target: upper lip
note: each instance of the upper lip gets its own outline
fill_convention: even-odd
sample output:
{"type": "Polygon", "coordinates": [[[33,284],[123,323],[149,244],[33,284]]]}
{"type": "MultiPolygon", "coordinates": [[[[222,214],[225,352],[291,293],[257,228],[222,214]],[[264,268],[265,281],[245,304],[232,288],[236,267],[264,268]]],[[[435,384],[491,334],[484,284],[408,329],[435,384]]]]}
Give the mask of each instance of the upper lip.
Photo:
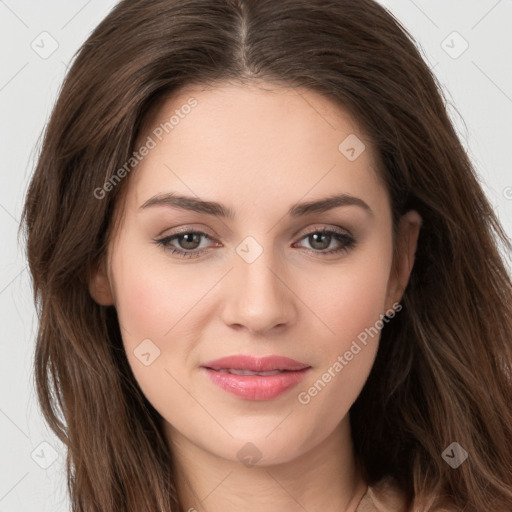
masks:
{"type": "Polygon", "coordinates": [[[215,370],[227,369],[246,370],[257,372],[271,371],[276,370],[296,371],[311,367],[305,364],[287,357],[274,355],[262,357],[256,357],[244,355],[235,355],[218,359],[201,364],[202,367],[209,368],[215,370]]]}

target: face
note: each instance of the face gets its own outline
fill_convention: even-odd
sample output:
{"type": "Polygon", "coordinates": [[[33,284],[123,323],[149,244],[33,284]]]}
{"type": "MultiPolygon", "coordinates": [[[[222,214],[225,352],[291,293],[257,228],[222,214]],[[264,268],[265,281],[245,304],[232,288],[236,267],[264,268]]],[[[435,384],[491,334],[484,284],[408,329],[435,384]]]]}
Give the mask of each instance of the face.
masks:
{"type": "Polygon", "coordinates": [[[323,442],[343,421],[369,375],[377,350],[383,314],[400,314],[396,305],[410,274],[420,219],[414,211],[403,217],[397,242],[398,255],[393,257],[392,220],[388,193],[377,172],[377,157],[353,119],[334,102],[312,91],[275,88],[271,90],[226,84],[210,88],[184,88],[153,113],[137,145],[143,155],[128,179],[117,232],[110,242],[106,262],[91,281],[91,294],[101,304],[115,304],[126,351],[134,375],[147,398],[164,419],[168,436],[182,437],[208,453],[233,461],[242,460],[244,450],[254,450],[262,464],[290,461],[323,442]],[[231,356],[243,356],[228,361],[214,362],[231,356]]]}

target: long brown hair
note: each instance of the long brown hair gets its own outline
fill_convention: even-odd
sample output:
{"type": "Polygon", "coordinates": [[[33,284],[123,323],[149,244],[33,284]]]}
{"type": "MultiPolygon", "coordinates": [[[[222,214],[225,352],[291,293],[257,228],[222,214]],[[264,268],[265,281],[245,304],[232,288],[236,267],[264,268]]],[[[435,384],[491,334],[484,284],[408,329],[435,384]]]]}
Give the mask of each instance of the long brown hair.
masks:
{"type": "Polygon", "coordinates": [[[448,117],[440,86],[418,51],[411,36],[389,12],[371,0],[124,0],[118,4],[81,47],[65,80],[47,127],[36,170],[28,191],[23,217],[29,260],[40,321],[35,352],[35,376],[39,402],[48,424],[68,448],[68,485],[74,512],[147,512],[180,510],[172,456],[161,431],[161,418],[141,392],[126,360],[115,308],[97,305],[88,292],[89,275],[104,257],[112,226],[112,216],[129,176],[100,194],[96,193],[129,161],[148,110],[186,84],[213,84],[226,80],[244,83],[259,80],[317,91],[343,106],[357,119],[381,158],[381,173],[389,190],[394,222],[407,210],[416,209],[423,219],[414,268],[403,298],[403,311],[384,327],[375,365],[350,414],[354,445],[370,486],[387,476],[393,478],[406,495],[411,510],[433,511],[443,504],[468,512],[512,510],[512,283],[499,252],[512,246],[480,187],[475,171],[448,117]],[[468,459],[454,470],[441,455],[455,441],[468,452],[468,459]]]}

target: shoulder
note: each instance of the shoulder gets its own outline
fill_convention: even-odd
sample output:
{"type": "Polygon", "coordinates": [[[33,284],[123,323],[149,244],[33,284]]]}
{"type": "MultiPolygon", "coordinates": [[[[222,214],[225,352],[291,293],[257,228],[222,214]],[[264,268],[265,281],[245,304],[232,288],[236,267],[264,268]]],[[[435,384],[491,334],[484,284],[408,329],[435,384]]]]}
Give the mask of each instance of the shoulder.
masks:
{"type": "Polygon", "coordinates": [[[406,499],[405,495],[397,485],[391,479],[384,479],[377,484],[370,486],[360,502],[356,512],[406,512],[406,499]]]}
{"type": "MultiPolygon", "coordinates": [[[[392,479],[384,479],[372,486],[369,486],[367,491],[360,502],[356,512],[410,512],[407,508],[407,500],[405,494],[392,479]]],[[[453,509],[439,508],[435,512],[453,512],[453,509]]]]}

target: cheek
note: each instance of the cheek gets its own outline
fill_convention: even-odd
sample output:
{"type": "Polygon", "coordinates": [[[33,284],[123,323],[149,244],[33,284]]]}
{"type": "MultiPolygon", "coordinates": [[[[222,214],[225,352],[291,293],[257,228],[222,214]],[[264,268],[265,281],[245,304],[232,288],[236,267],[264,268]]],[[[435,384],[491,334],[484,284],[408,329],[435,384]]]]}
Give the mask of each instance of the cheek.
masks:
{"type": "Polygon", "coordinates": [[[312,288],[313,280],[304,283],[303,291],[316,315],[322,322],[317,322],[318,328],[309,352],[318,354],[317,364],[309,379],[298,390],[296,399],[305,412],[319,419],[315,428],[320,426],[333,428],[348,411],[363,387],[374,363],[381,332],[384,325],[380,315],[385,313],[387,285],[391,262],[391,245],[384,239],[354,258],[338,268],[333,272],[332,268],[315,276],[316,288],[312,288]]]}
{"type": "Polygon", "coordinates": [[[176,328],[186,323],[187,315],[208,289],[210,280],[207,275],[204,279],[196,279],[197,275],[185,270],[176,264],[172,265],[167,259],[166,255],[153,247],[144,247],[142,242],[130,244],[128,241],[123,247],[122,243],[117,250],[118,258],[114,259],[112,266],[115,277],[115,302],[119,320],[130,343],[140,342],[144,338],[166,339],[171,337],[176,328]]]}
{"type": "Polygon", "coordinates": [[[122,273],[117,276],[116,295],[116,308],[121,330],[123,341],[128,357],[131,363],[134,356],[133,352],[143,340],[150,340],[161,349],[160,338],[172,326],[173,318],[163,313],[163,309],[173,288],[167,289],[165,299],[163,293],[165,285],[146,265],[142,268],[132,268],[127,265],[122,273]]]}
{"type": "Polygon", "coordinates": [[[153,247],[144,247],[144,243],[140,241],[132,243],[125,241],[117,246],[112,261],[112,271],[115,294],[115,305],[121,329],[123,343],[129,363],[135,378],[144,394],[156,409],[162,414],[182,408],[184,403],[188,404],[187,397],[179,383],[187,381],[181,373],[195,341],[191,338],[195,332],[191,327],[191,321],[196,317],[201,306],[198,302],[212,284],[214,276],[198,279],[190,270],[186,271],[178,265],[172,265],[153,247]]]}
{"type": "Polygon", "coordinates": [[[318,332],[326,344],[325,349],[341,349],[368,327],[373,326],[385,311],[388,282],[391,263],[391,246],[382,241],[351,255],[340,266],[320,268],[310,276],[298,280],[301,284],[299,294],[318,319],[318,332]]]}
{"type": "Polygon", "coordinates": [[[192,356],[211,315],[212,294],[207,295],[209,290],[213,289],[224,272],[204,267],[200,273],[190,264],[177,262],[161,249],[135,237],[131,241],[128,237],[119,241],[112,258],[112,274],[114,286],[115,305],[121,329],[124,348],[135,378],[148,399],[158,409],[164,404],[171,411],[187,398],[180,383],[187,382],[192,356]]]}

